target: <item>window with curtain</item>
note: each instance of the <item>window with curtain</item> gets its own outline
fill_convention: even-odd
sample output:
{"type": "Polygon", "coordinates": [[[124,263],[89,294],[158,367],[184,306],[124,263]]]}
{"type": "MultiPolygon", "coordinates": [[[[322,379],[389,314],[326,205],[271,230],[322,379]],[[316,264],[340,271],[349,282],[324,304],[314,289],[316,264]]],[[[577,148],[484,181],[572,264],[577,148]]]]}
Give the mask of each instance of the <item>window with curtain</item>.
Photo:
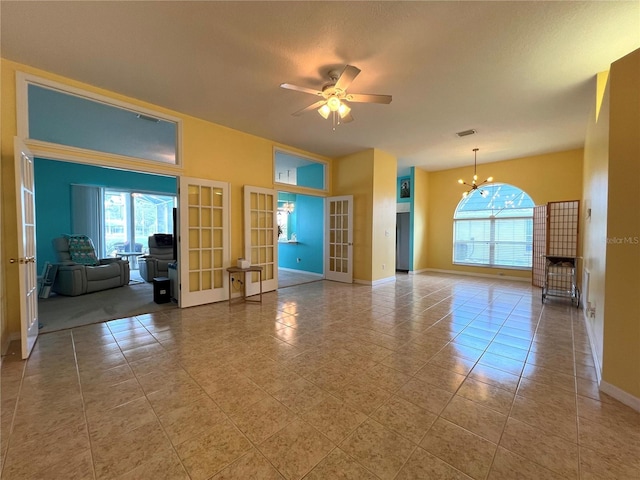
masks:
{"type": "Polygon", "coordinates": [[[499,183],[495,183],[473,191],[461,200],[454,214],[453,251],[453,264],[529,269],[532,265],[533,222],[533,212],[534,202],[528,194],[515,186],[499,183]]]}

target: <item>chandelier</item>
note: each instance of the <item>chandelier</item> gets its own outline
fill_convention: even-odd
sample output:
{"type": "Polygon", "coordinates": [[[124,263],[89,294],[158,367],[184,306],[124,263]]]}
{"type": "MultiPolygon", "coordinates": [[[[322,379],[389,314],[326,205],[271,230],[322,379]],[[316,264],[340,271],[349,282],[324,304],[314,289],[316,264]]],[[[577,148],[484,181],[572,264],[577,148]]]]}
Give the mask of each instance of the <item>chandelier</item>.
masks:
{"type": "Polygon", "coordinates": [[[282,209],[285,213],[289,214],[293,213],[293,212],[295,208],[295,204],[292,202],[288,202],[288,201],[283,204],[282,209]]]}
{"type": "MultiPolygon", "coordinates": [[[[473,148],[474,156],[474,173],[472,183],[470,184],[464,181],[462,178],[458,180],[458,184],[466,185],[470,187],[470,189],[462,194],[463,197],[466,197],[467,195],[475,190],[478,190],[480,186],[484,185],[485,183],[489,183],[493,181],[493,177],[489,177],[485,180],[479,183],[478,184],[477,167],[477,154],[478,148],[473,148]]],[[[486,197],[488,193],[486,190],[480,189],[480,196],[486,197]]]]}

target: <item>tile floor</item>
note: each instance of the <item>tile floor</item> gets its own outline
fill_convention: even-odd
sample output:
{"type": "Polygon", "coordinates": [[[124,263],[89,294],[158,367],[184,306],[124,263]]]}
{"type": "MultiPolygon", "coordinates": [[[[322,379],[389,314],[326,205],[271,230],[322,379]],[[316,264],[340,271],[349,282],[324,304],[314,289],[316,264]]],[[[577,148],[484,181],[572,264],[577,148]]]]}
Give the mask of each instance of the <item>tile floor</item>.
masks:
{"type": "Polygon", "coordinates": [[[396,282],[373,287],[316,282],[265,295],[263,306],[224,303],[122,319],[41,336],[28,363],[9,355],[2,364],[1,441],[2,479],[368,479],[626,479],[640,479],[640,414],[597,391],[594,366],[580,312],[561,299],[541,306],[539,290],[522,283],[443,275],[403,275],[396,282]]]}
{"type": "Polygon", "coordinates": [[[316,281],[320,281],[322,277],[316,274],[307,273],[307,272],[279,269],[278,272],[278,288],[284,288],[288,287],[316,281]]]}

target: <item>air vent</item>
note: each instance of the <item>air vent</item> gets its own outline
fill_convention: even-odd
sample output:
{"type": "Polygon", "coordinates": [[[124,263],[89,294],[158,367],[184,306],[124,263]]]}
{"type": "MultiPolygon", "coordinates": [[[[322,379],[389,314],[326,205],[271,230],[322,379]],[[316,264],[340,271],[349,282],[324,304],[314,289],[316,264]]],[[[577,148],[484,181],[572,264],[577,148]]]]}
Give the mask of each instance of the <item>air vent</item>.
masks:
{"type": "Polygon", "coordinates": [[[456,136],[461,137],[463,137],[475,134],[478,132],[474,129],[470,129],[468,130],[467,130],[459,132],[456,133],[456,136]]]}
{"type": "Polygon", "coordinates": [[[159,119],[149,116],[141,114],[137,114],[136,117],[139,119],[149,121],[155,123],[159,123],[159,119]]]}

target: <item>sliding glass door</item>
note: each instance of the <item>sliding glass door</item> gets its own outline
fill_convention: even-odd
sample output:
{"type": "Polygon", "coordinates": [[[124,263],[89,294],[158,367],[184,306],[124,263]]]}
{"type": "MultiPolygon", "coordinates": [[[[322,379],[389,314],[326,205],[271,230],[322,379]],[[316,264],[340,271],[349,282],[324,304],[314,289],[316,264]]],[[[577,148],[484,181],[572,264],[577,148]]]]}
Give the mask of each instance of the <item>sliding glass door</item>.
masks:
{"type": "Polygon", "coordinates": [[[148,236],[157,233],[173,233],[173,209],[176,205],[176,199],[174,195],[142,193],[140,192],[105,189],[104,194],[103,226],[104,236],[104,250],[103,255],[109,257],[124,253],[148,253],[148,236]]]}

